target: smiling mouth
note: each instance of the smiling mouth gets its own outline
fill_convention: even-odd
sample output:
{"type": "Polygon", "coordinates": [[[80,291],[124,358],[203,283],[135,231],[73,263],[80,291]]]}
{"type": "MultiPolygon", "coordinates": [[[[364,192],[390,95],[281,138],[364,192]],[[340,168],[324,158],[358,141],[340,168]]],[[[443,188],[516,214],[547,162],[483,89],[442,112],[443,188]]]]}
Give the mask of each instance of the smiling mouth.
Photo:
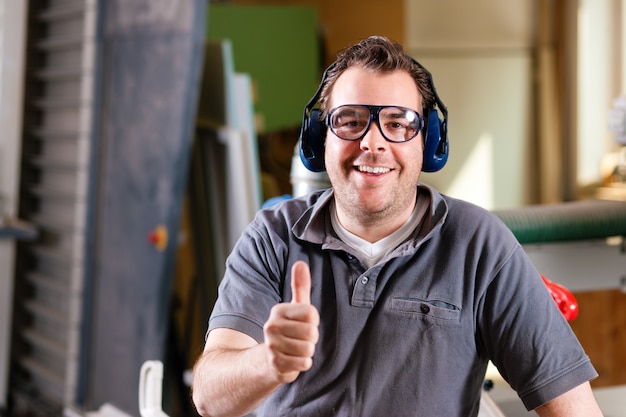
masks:
{"type": "Polygon", "coordinates": [[[383,174],[391,171],[391,168],[381,167],[362,166],[358,166],[356,167],[359,172],[374,174],[383,174]]]}

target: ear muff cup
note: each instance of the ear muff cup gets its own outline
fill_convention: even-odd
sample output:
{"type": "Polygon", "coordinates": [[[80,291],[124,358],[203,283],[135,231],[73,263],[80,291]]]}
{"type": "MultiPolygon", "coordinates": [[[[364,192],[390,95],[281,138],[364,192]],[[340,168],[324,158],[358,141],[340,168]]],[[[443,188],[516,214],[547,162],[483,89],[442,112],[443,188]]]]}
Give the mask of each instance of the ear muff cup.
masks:
{"type": "Polygon", "coordinates": [[[448,142],[445,123],[439,117],[437,109],[434,108],[429,110],[428,116],[426,121],[424,134],[425,136],[424,141],[423,158],[422,171],[427,172],[435,172],[440,170],[446,164],[448,157],[448,142]]]}
{"type": "Polygon", "coordinates": [[[320,109],[311,109],[308,113],[308,117],[304,117],[299,140],[300,147],[299,151],[301,160],[304,166],[309,170],[315,172],[321,172],[325,171],[324,148],[326,133],[326,125],[320,118],[320,109]]]}

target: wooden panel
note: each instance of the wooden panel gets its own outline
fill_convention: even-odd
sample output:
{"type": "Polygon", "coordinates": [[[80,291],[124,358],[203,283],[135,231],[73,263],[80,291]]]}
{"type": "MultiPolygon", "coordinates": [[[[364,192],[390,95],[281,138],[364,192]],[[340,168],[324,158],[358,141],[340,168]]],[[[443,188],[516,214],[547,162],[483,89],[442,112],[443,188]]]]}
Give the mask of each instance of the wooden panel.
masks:
{"type": "Polygon", "coordinates": [[[571,326],[590,357],[600,376],[592,382],[592,387],[601,387],[622,384],[626,384],[626,326],[626,294],[618,290],[606,290],[575,293],[579,306],[579,316],[571,322],[571,326]]]}
{"type": "Polygon", "coordinates": [[[373,35],[379,35],[387,37],[405,45],[405,0],[368,1],[350,0],[337,1],[333,0],[321,0],[321,11],[322,30],[326,44],[326,55],[327,63],[334,61],[337,52],[364,38],[373,35]]]}

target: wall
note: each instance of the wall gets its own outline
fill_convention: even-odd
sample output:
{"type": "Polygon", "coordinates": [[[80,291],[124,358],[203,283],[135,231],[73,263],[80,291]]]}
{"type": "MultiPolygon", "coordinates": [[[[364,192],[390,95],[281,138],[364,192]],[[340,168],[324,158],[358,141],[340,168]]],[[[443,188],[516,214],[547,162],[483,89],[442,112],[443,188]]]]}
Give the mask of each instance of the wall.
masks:
{"type": "Polygon", "coordinates": [[[467,2],[444,0],[435,2],[426,0],[406,0],[407,50],[432,72],[439,95],[448,108],[449,116],[450,155],[447,166],[441,172],[421,176],[422,180],[451,195],[475,203],[488,209],[495,209],[520,206],[527,202],[528,176],[526,172],[528,148],[533,123],[531,114],[532,92],[531,88],[533,27],[532,22],[534,0],[526,0],[506,3],[495,0],[474,0],[467,2]]]}
{"type": "Polygon", "coordinates": [[[609,110],[613,100],[621,93],[626,93],[620,86],[622,74],[618,74],[621,64],[618,48],[621,34],[619,24],[612,16],[620,16],[617,0],[578,0],[578,18],[577,83],[575,87],[578,91],[577,116],[574,122],[578,133],[577,150],[577,182],[580,187],[598,183],[601,177],[600,168],[602,159],[609,151],[614,151],[617,147],[614,141],[614,136],[607,128],[609,110]]]}

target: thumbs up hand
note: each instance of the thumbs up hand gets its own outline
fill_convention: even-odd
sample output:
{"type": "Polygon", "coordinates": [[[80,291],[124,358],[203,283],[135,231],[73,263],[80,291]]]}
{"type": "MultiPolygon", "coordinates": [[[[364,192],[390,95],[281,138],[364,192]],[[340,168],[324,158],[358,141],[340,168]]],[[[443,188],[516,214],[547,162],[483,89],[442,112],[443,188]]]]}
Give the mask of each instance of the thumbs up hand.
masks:
{"type": "Polygon", "coordinates": [[[296,379],[300,372],[310,369],[312,365],[312,359],[319,336],[319,314],[316,308],[310,304],[311,294],[311,280],[309,267],[304,261],[298,261],[292,266],[291,277],[292,299],[290,303],[284,303],[278,304],[272,308],[270,316],[264,326],[264,335],[270,369],[274,371],[276,378],[283,383],[291,382],[296,379]]]}
{"type": "Polygon", "coordinates": [[[303,261],[297,261],[292,268],[291,286],[292,292],[292,303],[301,304],[310,304],[311,284],[310,270],[307,264],[303,261]]]}

